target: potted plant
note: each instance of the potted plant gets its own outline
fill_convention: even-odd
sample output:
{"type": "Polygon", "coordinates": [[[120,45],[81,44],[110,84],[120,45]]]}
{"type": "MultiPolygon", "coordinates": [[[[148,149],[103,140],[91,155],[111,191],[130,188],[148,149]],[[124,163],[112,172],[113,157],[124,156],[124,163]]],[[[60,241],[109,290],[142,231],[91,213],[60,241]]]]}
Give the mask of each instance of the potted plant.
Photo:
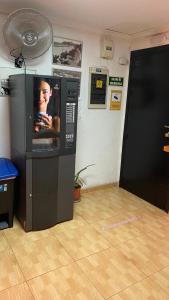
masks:
{"type": "Polygon", "coordinates": [[[75,174],[74,179],[74,201],[77,202],[75,201],[80,201],[81,190],[82,186],[86,184],[84,180],[84,178],[83,180],[81,176],[80,176],[83,171],[84,171],[89,167],[94,165],[95,164],[91,164],[89,165],[88,165],[85,167],[81,169],[75,174]]]}

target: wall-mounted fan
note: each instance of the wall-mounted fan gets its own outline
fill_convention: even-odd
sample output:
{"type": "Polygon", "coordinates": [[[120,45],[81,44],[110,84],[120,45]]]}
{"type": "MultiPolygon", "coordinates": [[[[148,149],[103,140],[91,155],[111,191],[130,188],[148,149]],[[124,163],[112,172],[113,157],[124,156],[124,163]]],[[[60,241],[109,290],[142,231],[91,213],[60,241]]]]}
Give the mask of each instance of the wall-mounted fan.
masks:
{"type": "Polygon", "coordinates": [[[34,59],[44,54],[49,48],[51,46],[53,34],[52,27],[48,19],[37,11],[33,9],[25,8],[14,11],[9,15],[4,25],[3,30],[4,39],[7,46],[10,52],[10,55],[15,58],[15,67],[21,67],[25,59],[34,59]]]}

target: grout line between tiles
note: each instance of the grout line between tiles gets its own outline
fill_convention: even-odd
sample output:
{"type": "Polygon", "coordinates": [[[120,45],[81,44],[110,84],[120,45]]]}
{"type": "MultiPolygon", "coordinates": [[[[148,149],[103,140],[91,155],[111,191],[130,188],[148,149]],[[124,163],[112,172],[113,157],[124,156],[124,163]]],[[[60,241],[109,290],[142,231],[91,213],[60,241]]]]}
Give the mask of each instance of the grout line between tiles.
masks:
{"type": "MultiPolygon", "coordinates": [[[[160,272],[164,269],[168,267],[169,266],[167,266],[163,268],[158,271],[155,272],[151,274],[146,276],[142,279],[134,283],[133,283],[127,287],[123,289],[122,289],[118,292],[114,294],[107,298],[105,298],[105,300],[109,300],[110,299],[114,296],[117,295],[126,290],[132,286],[136,285],[138,283],[144,282],[143,281],[148,279],[148,278],[152,280],[153,281],[153,279],[151,277],[151,276],[160,272]]],[[[160,287],[166,294],[166,291],[160,286],[160,287]]],[[[140,272],[144,273],[146,275],[143,271],[140,272]]]]}
{"type": "MultiPolygon", "coordinates": [[[[34,300],[35,300],[35,298],[32,292],[32,290],[29,286],[27,281],[25,282],[34,300]]],[[[23,298],[23,300],[24,300],[24,299],[23,298]]]]}

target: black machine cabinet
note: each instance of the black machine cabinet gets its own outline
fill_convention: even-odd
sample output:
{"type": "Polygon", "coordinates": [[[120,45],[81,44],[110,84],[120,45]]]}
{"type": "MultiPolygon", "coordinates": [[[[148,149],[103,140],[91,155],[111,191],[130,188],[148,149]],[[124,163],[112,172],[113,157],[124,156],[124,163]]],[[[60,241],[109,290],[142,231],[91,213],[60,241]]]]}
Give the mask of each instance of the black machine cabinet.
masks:
{"type": "Polygon", "coordinates": [[[24,227],[25,231],[39,230],[48,228],[56,224],[73,218],[73,199],[74,177],[76,142],[77,112],[79,83],[77,79],[69,78],[59,78],[51,76],[24,75],[10,75],[11,111],[11,152],[13,161],[17,166],[20,175],[17,182],[17,194],[15,206],[16,215],[24,227]]]}

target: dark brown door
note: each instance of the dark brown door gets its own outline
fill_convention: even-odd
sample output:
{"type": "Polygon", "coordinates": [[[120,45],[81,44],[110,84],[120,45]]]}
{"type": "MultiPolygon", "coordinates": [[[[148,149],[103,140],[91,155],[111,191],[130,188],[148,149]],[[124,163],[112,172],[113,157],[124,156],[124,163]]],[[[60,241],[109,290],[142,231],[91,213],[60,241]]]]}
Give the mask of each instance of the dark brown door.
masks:
{"type": "Polygon", "coordinates": [[[164,144],[169,144],[169,138],[165,140],[164,135],[167,130],[164,126],[169,124],[169,46],[164,46],[153,48],[131,52],[131,58],[129,80],[127,103],[124,133],[121,165],[120,184],[121,187],[135,194],[160,208],[168,211],[169,187],[168,164],[169,166],[169,154],[164,153],[163,148],[164,144]]]}

